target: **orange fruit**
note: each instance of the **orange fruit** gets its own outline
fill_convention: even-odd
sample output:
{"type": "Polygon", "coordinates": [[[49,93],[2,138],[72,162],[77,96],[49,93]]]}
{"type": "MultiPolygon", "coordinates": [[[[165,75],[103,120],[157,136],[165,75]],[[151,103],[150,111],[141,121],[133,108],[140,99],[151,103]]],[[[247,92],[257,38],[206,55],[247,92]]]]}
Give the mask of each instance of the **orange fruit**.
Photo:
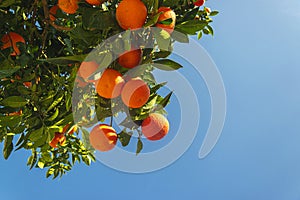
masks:
{"type": "Polygon", "coordinates": [[[210,14],[211,13],[211,9],[209,7],[205,7],[205,10],[207,14],[210,14]]]}
{"type": "Polygon", "coordinates": [[[79,8],[78,4],[78,0],[58,0],[58,4],[57,4],[62,11],[68,14],[72,14],[76,13],[77,9],[79,8]]]}
{"type": "Polygon", "coordinates": [[[17,33],[13,32],[9,32],[9,33],[4,35],[1,39],[2,44],[3,42],[3,47],[2,45],[1,50],[11,47],[13,48],[14,52],[10,54],[13,56],[20,55],[21,53],[18,47],[17,48],[17,43],[20,42],[24,43],[25,45],[25,41],[23,37],[17,33]]]}
{"type": "Polygon", "coordinates": [[[21,110],[18,111],[6,114],[9,116],[18,116],[22,115],[23,111],[21,110]]]}
{"type": "Polygon", "coordinates": [[[104,1],[105,0],[86,0],[87,3],[91,5],[97,6],[102,4],[104,1]]]}
{"type": "Polygon", "coordinates": [[[99,64],[94,61],[83,61],[80,66],[78,72],[81,77],[85,80],[88,81],[88,78],[94,73],[95,73],[99,66],[99,64]]]}
{"type": "Polygon", "coordinates": [[[98,94],[102,97],[109,99],[113,98],[118,97],[121,93],[122,88],[125,82],[123,78],[122,79],[122,74],[117,71],[113,69],[106,69],[102,74],[97,84],[96,90],[98,94]]]}
{"type": "Polygon", "coordinates": [[[66,138],[64,134],[65,133],[62,133],[56,132],[54,137],[49,143],[49,144],[52,148],[56,148],[58,147],[57,144],[60,143],[58,144],[62,145],[66,142],[66,138]]]}
{"type": "Polygon", "coordinates": [[[205,1],[206,0],[196,0],[198,1],[194,2],[194,5],[199,7],[203,5],[204,5],[205,1]]]}
{"type": "Polygon", "coordinates": [[[135,49],[137,50],[133,50],[127,51],[119,56],[118,61],[118,62],[122,67],[131,69],[139,65],[141,61],[142,53],[141,49],[135,49]]]}
{"type": "Polygon", "coordinates": [[[158,13],[162,12],[159,17],[156,26],[157,27],[164,29],[166,31],[171,34],[173,31],[175,26],[176,20],[176,16],[175,12],[171,9],[167,7],[161,7],[158,9],[158,13]],[[168,24],[165,24],[163,23],[167,21],[165,20],[171,20],[173,21],[166,23],[168,24]]]}
{"type": "Polygon", "coordinates": [[[167,119],[162,115],[157,113],[151,113],[147,118],[143,120],[141,127],[142,128],[142,132],[147,139],[152,140],[159,140],[163,138],[169,131],[169,123],[167,119]]]}
{"type": "Polygon", "coordinates": [[[89,137],[90,141],[90,143],[95,149],[103,152],[108,151],[114,148],[117,142],[117,138],[118,138],[117,134],[114,128],[106,124],[101,124],[95,126],[90,133],[89,137]]]}
{"type": "Polygon", "coordinates": [[[138,78],[134,78],[130,80],[129,80],[124,86],[122,90],[121,96],[123,103],[127,106],[131,108],[137,108],[141,107],[148,101],[150,94],[150,90],[147,84],[142,79],[138,78]]]}
{"type": "Polygon", "coordinates": [[[49,10],[49,15],[50,21],[55,21],[56,19],[57,10],[59,9],[58,5],[56,5],[52,6],[49,10]]]}
{"type": "Polygon", "coordinates": [[[28,88],[30,88],[32,86],[32,82],[23,82],[23,85],[28,88]]]}
{"type": "Polygon", "coordinates": [[[147,9],[143,2],[139,0],[122,0],[119,4],[116,10],[116,19],[121,28],[125,30],[130,29],[137,29],[142,27],[145,23],[147,16],[147,9]]]}

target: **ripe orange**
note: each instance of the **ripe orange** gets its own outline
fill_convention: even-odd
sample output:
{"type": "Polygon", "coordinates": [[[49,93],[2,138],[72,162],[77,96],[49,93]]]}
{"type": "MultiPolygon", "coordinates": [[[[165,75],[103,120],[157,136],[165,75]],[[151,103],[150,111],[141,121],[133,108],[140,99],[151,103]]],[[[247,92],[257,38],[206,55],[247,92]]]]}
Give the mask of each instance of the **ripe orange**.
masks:
{"type": "Polygon", "coordinates": [[[205,1],[206,0],[196,0],[198,1],[194,2],[194,5],[199,7],[203,5],[204,5],[205,1]]]}
{"type": "Polygon", "coordinates": [[[114,148],[117,142],[118,136],[117,138],[117,134],[114,128],[106,124],[101,124],[95,126],[90,133],[89,137],[91,145],[97,150],[101,151],[103,152],[108,151],[114,148]]]}
{"type": "Polygon", "coordinates": [[[143,120],[141,128],[142,128],[142,132],[147,139],[152,140],[159,140],[163,138],[169,131],[169,123],[167,119],[162,115],[157,113],[152,113],[144,120],[143,120]]]}
{"type": "Polygon", "coordinates": [[[57,10],[59,9],[58,5],[55,5],[51,7],[49,11],[49,15],[50,21],[55,21],[56,19],[57,10]]]}
{"type": "Polygon", "coordinates": [[[123,103],[127,106],[131,108],[138,108],[143,106],[148,100],[150,96],[150,90],[147,84],[142,79],[138,78],[134,78],[130,80],[124,85],[124,86],[122,90],[121,96],[123,103]]]}
{"type": "Polygon", "coordinates": [[[205,10],[207,14],[210,14],[211,13],[211,9],[209,7],[205,7],[205,10]]]}
{"type": "Polygon", "coordinates": [[[76,13],[77,9],[79,8],[78,4],[78,0],[58,0],[58,4],[57,4],[62,11],[69,14],[73,14],[76,13]]]}
{"type": "Polygon", "coordinates": [[[98,94],[102,97],[109,99],[113,98],[118,97],[121,93],[122,88],[125,82],[123,78],[122,79],[122,74],[117,71],[113,69],[106,69],[101,76],[97,84],[96,90],[98,94]]]}
{"type": "Polygon", "coordinates": [[[60,145],[64,145],[65,141],[66,143],[66,138],[64,134],[65,133],[62,133],[56,132],[54,137],[49,143],[49,144],[52,148],[56,148],[58,147],[57,144],[59,143],[60,145]]]}
{"type": "Polygon", "coordinates": [[[6,114],[9,116],[18,116],[22,115],[23,111],[21,110],[18,111],[6,114]]]}
{"type": "Polygon", "coordinates": [[[11,47],[13,48],[14,52],[10,54],[13,56],[20,55],[21,53],[17,45],[18,42],[21,42],[25,44],[25,41],[23,37],[17,33],[13,32],[9,32],[9,33],[4,35],[1,39],[2,44],[3,42],[3,47],[2,45],[1,50],[11,47]]]}
{"type": "Polygon", "coordinates": [[[28,81],[29,82],[23,82],[23,85],[28,88],[32,87],[32,82],[28,81]]]}
{"type": "Polygon", "coordinates": [[[122,67],[131,69],[139,65],[141,61],[142,53],[141,49],[137,49],[135,50],[131,50],[124,53],[119,56],[118,61],[118,62],[122,67]]]}
{"type": "Polygon", "coordinates": [[[97,6],[100,5],[105,1],[103,0],[87,0],[85,1],[91,5],[97,6]]]}
{"type": "Polygon", "coordinates": [[[125,30],[130,29],[137,29],[142,27],[145,23],[147,16],[147,9],[143,2],[139,0],[122,0],[120,4],[118,6],[116,10],[116,19],[121,28],[125,30]]]}
{"type": "Polygon", "coordinates": [[[176,16],[175,12],[171,9],[167,7],[161,7],[158,9],[158,13],[162,12],[159,17],[156,26],[157,27],[164,29],[166,31],[171,34],[173,31],[175,26],[176,20],[176,16]],[[169,23],[165,24],[163,23],[166,22],[166,20],[173,20],[169,23]]]}
{"type": "Polygon", "coordinates": [[[80,66],[78,72],[81,77],[86,81],[88,81],[88,78],[94,73],[95,73],[99,66],[99,64],[94,61],[83,61],[80,66]]]}

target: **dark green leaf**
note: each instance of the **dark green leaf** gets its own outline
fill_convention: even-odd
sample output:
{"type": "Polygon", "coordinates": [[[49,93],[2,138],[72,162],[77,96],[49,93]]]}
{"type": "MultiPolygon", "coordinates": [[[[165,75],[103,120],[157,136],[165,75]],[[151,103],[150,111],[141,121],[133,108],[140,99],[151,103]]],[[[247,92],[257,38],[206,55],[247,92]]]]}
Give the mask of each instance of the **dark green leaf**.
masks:
{"type": "Polygon", "coordinates": [[[136,155],[138,155],[141,151],[143,148],[143,144],[140,138],[139,137],[137,144],[136,155]]]}
{"type": "Polygon", "coordinates": [[[174,92],[170,92],[163,100],[158,103],[162,108],[166,107],[167,103],[168,104],[173,93],[174,92]]]}
{"type": "Polygon", "coordinates": [[[129,144],[132,134],[132,132],[127,132],[124,130],[118,134],[119,141],[120,141],[123,147],[127,146],[129,144]]]}
{"type": "Polygon", "coordinates": [[[172,60],[168,59],[162,59],[154,61],[153,65],[157,68],[163,70],[167,71],[171,71],[179,69],[183,67],[183,66],[176,62],[172,60]]]}
{"type": "Polygon", "coordinates": [[[17,108],[25,106],[27,103],[26,99],[22,98],[24,97],[18,96],[11,96],[9,97],[5,98],[7,99],[2,100],[1,104],[5,106],[8,106],[13,108],[17,108]]]}
{"type": "Polygon", "coordinates": [[[87,55],[76,55],[72,56],[60,57],[55,58],[41,59],[40,60],[40,61],[47,62],[53,64],[61,65],[65,65],[76,62],[81,62],[85,59],[87,55]]]}
{"type": "Polygon", "coordinates": [[[42,127],[29,133],[30,135],[29,134],[29,139],[33,142],[35,142],[39,140],[43,135],[44,131],[44,127],[42,127]]]}
{"type": "Polygon", "coordinates": [[[198,31],[202,30],[205,26],[207,26],[208,23],[206,21],[192,20],[191,21],[187,21],[180,24],[176,25],[175,30],[186,34],[195,35],[198,31]]]}
{"type": "Polygon", "coordinates": [[[213,11],[208,14],[211,16],[215,16],[220,12],[217,11],[213,11]]]}
{"type": "Polygon", "coordinates": [[[8,158],[10,155],[13,149],[13,142],[12,144],[13,138],[15,136],[11,135],[7,135],[6,134],[5,139],[3,150],[3,155],[5,159],[9,159],[8,158]]]}

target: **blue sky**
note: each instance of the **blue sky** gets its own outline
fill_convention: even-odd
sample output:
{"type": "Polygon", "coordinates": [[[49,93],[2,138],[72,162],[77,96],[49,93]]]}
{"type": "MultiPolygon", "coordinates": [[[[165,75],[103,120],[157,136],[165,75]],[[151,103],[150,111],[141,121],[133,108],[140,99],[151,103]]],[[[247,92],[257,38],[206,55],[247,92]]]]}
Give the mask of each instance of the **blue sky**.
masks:
{"type": "MultiPolygon", "coordinates": [[[[120,172],[109,168],[98,162],[89,167],[82,165],[75,166],[71,173],[59,180],[44,179],[44,171],[36,169],[30,172],[25,164],[26,159],[25,153],[17,152],[7,161],[0,157],[1,169],[1,181],[0,185],[1,199],[15,200],[20,199],[52,199],[57,198],[80,199],[98,199],[102,198],[117,199],[173,199],[238,200],[264,200],[268,199],[277,200],[300,200],[300,194],[300,83],[300,64],[299,55],[300,43],[299,39],[300,31],[300,2],[296,0],[282,1],[276,0],[254,1],[240,1],[236,0],[222,1],[208,0],[207,5],[221,12],[214,22],[215,34],[214,38],[205,37],[200,43],[204,46],[215,62],[223,78],[227,95],[227,117],[222,135],[218,143],[209,156],[202,160],[198,160],[198,152],[204,136],[209,119],[209,109],[204,107],[201,111],[202,119],[197,136],[189,150],[178,160],[168,167],[158,171],[145,174],[132,174],[120,172]]],[[[210,101],[204,87],[204,93],[202,97],[204,104],[210,101]]],[[[197,84],[204,84],[201,79],[197,84]]]]}

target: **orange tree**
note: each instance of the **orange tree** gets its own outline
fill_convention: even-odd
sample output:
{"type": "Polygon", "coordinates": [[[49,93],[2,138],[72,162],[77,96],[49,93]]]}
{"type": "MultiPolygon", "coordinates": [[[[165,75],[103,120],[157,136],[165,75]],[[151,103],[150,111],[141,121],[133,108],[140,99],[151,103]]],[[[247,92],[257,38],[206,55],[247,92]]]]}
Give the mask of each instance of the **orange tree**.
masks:
{"type": "Polygon", "coordinates": [[[172,46],[175,41],[188,43],[190,35],[198,35],[199,40],[203,34],[213,34],[211,17],[219,13],[206,7],[204,1],[194,0],[67,0],[0,0],[0,110],[0,140],[3,144],[3,155],[6,160],[13,151],[26,150],[31,152],[27,165],[31,168],[46,168],[46,176],[55,178],[64,174],[77,162],[83,162],[88,165],[95,160],[95,149],[111,150],[119,141],[122,146],[127,146],[135,130],[139,136],[137,140],[137,154],[143,149],[142,138],[143,130],[147,130],[145,134],[148,138],[152,134],[160,133],[159,140],[167,133],[169,125],[167,119],[162,115],[166,114],[164,107],[169,103],[172,93],[162,97],[157,91],[167,83],[156,83],[152,71],[156,68],[163,70],[175,70],[181,68],[181,65],[167,58],[172,52],[172,46]],[[120,124],[121,130],[118,134],[110,125],[97,123],[113,117],[123,111],[127,117],[120,124]],[[149,123],[150,116],[161,116],[150,128],[140,127],[149,123]],[[110,71],[106,77],[101,78],[102,71],[108,67],[110,71]],[[88,132],[95,125],[92,135],[88,132]],[[158,127],[163,127],[163,130],[153,130],[158,127]],[[145,48],[145,44],[150,44],[150,48],[145,48]],[[76,90],[76,99],[72,97],[76,90]],[[106,40],[114,36],[114,40],[106,40]],[[96,127],[108,127],[102,129],[96,127]]]}

